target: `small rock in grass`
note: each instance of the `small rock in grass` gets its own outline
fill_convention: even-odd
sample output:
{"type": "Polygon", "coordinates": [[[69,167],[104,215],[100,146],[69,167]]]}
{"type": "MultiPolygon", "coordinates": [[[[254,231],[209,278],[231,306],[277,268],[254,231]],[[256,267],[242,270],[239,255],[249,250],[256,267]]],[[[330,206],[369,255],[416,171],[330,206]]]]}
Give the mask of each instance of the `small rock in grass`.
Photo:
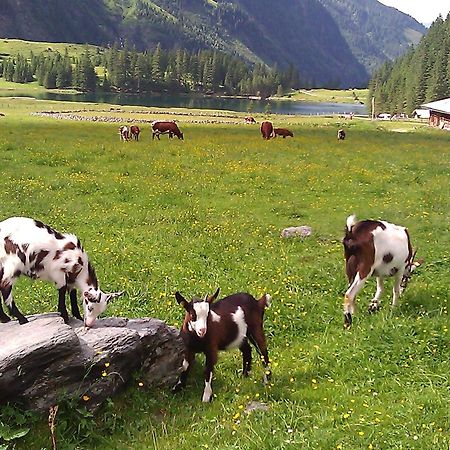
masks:
{"type": "Polygon", "coordinates": [[[312,234],[312,230],[311,227],[304,225],[300,226],[294,227],[289,227],[282,230],[281,235],[282,238],[299,237],[303,238],[308,237],[312,234]]]}

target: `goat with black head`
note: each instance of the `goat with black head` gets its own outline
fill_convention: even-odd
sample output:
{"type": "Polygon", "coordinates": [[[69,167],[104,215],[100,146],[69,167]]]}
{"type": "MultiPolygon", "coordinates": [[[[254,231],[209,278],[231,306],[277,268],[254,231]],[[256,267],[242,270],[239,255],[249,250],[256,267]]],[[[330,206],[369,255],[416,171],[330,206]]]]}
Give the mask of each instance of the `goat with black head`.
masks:
{"type": "Polygon", "coordinates": [[[174,387],[175,393],[185,386],[189,371],[195,360],[196,353],[204,353],[206,358],[204,375],[205,385],[202,398],[202,402],[210,402],[213,396],[212,387],[212,378],[213,370],[218,358],[218,351],[239,348],[243,357],[243,375],[248,376],[251,366],[252,359],[250,341],[262,357],[265,368],[265,382],[270,375],[268,352],[263,327],[263,320],[265,308],[270,304],[270,297],[267,293],[258,300],[248,293],[235,293],[214,303],[219,293],[219,288],[214,295],[202,299],[194,297],[192,301],[188,301],[177,291],[175,295],[178,303],[182,305],[186,311],[185,318],[181,330],[181,336],[184,342],[185,354],[182,372],[177,383],[174,387]]]}

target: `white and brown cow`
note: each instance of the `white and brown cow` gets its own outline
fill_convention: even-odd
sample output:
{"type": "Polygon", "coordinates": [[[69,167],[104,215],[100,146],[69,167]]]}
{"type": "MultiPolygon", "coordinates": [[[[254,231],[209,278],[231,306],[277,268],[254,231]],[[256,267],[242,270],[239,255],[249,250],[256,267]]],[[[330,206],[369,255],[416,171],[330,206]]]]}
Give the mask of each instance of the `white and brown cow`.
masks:
{"type": "Polygon", "coordinates": [[[130,131],[128,127],[126,126],[122,126],[119,128],[119,132],[120,140],[125,142],[130,140],[130,131]]]}
{"type": "Polygon", "coordinates": [[[159,139],[161,134],[168,134],[170,140],[175,135],[179,139],[184,140],[184,135],[179,129],[177,125],[174,121],[155,121],[151,123],[153,135],[152,133],[152,140],[155,136],[159,139]]]}
{"type": "MultiPolygon", "coordinates": [[[[105,311],[109,301],[123,293],[105,293],[100,290],[95,272],[78,238],[72,234],[62,234],[40,221],[22,217],[12,217],[0,222],[0,291],[4,301],[12,315],[17,318],[21,325],[29,322],[18,309],[12,297],[12,289],[19,276],[24,275],[34,279],[46,280],[55,283],[58,293],[58,310],[66,323],[69,319],[65,303],[65,295],[69,292],[72,313],[74,317],[82,320],[76,299],[76,289],[81,290],[84,312],[84,322],[87,327],[92,327],[98,315],[105,311]]],[[[4,312],[0,302],[0,322],[7,322],[11,319],[4,312]]]]}
{"type": "Polygon", "coordinates": [[[337,136],[338,140],[345,140],[346,134],[344,130],[343,129],[339,129],[337,133],[337,136]]]}
{"type": "Polygon", "coordinates": [[[356,221],[356,216],[352,215],[347,218],[345,234],[343,242],[346,265],[346,273],[350,284],[344,296],[344,326],[348,328],[352,323],[352,318],[355,308],[355,298],[367,279],[372,276],[376,277],[377,283],[376,293],[369,306],[369,312],[374,312],[378,310],[383,287],[383,278],[388,277],[394,277],[393,298],[393,307],[397,304],[398,298],[406,287],[413,271],[421,264],[421,260],[414,262],[414,256],[408,232],[406,228],[383,221],[371,220],[356,221]]]}

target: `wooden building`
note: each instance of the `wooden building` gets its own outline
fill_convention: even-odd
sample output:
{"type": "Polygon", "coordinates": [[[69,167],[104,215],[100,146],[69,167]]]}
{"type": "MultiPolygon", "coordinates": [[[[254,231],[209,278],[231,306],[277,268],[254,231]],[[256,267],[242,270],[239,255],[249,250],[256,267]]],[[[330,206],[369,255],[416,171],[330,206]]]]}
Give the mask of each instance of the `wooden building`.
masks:
{"type": "Polygon", "coordinates": [[[430,126],[432,126],[447,130],[450,130],[450,98],[449,98],[421,105],[421,108],[427,109],[430,111],[429,122],[430,126]]]}

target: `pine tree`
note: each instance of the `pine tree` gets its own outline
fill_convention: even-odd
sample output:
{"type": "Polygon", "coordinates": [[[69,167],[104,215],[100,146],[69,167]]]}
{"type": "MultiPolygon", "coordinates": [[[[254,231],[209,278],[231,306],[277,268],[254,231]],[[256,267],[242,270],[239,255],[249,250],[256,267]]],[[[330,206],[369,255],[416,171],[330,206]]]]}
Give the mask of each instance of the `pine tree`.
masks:
{"type": "Polygon", "coordinates": [[[431,74],[429,78],[428,83],[426,94],[426,101],[434,101],[442,99],[446,96],[448,91],[447,86],[447,79],[446,75],[447,67],[448,50],[444,47],[442,47],[437,54],[435,62],[431,71],[431,74]]]}
{"type": "Polygon", "coordinates": [[[76,87],[84,91],[95,91],[97,83],[97,78],[94,67],[91,61],[88,49],[86,49],[80,58],[77,62],[75,70],[75,81],[76,87]]]}
{"type": "Polygon", "coordinates": [[[152,80],[157,86],[161,84],[163,80],[162,71],[162,51],[160,43],[158,43],[158,44],[152,58],[152,62],[151,73],[152,80]]]}

